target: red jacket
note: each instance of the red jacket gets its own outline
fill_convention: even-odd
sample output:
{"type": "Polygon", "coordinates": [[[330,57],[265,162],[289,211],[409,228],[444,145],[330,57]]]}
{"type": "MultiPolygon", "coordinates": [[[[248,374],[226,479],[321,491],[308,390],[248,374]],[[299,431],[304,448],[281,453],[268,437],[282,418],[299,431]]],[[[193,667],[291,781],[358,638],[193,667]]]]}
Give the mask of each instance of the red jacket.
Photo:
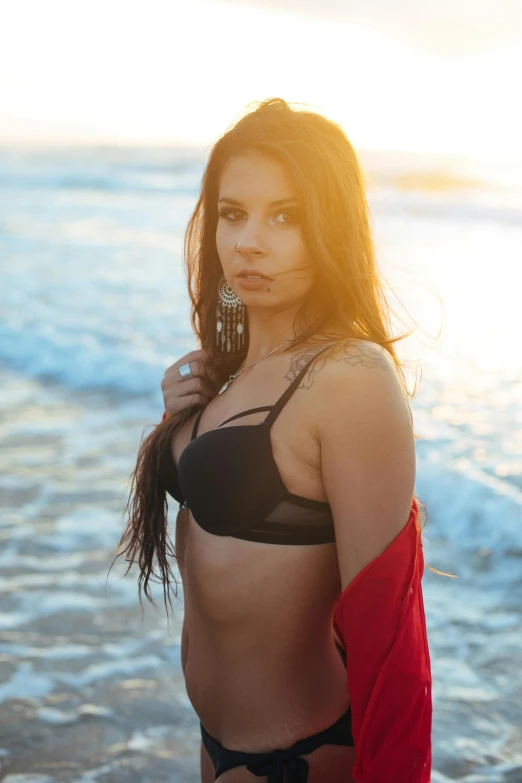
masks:
{"type": "Polygon", "coordinates": [[[406,525],[384,552],[365,566],[339,597],[334,612],[334,626],[345,648],[347,657],[347,685],[352,707],[352,730],[357,758],[352,771],[354,783],[429,783],[431,772],[431,734],[432,720],[431,671],[421,582],[424,568],[424,561],[417,502],[414,497],[411,513],[406,525]]]}

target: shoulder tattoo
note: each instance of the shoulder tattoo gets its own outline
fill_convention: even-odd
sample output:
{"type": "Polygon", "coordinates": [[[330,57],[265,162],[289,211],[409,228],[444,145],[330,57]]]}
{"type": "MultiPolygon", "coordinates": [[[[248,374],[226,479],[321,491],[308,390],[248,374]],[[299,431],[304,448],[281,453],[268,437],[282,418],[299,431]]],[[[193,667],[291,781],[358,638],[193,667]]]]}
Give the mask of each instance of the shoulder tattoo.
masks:
{"type": "Polygon", "coordinates": [[[366,369],[379,369],[389,372],[391,368],[390,360],[391,358],[387,351],[378,344],[368,341],[352,338],[347,338],[323,350],[324,346],[316,345],[292,357],[289,369],[284,377],[291,382],[314,356],[321,353],[317,361],[313,361],[299,384],[299,388],[309,389],[312,385],[315,377],[321,372],[328,361],[344,362],[353,366],[363,365],[366,369]]]}

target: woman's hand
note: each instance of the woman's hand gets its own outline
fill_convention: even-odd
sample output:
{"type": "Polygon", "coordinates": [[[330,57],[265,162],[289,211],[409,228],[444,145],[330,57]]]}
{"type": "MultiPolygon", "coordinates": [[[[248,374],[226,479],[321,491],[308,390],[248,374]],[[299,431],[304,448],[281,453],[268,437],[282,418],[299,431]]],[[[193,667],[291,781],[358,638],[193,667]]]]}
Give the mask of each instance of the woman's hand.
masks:
{"type": "Polygon", "coordinates": [[[205,405],[209,402],[213,395],[210,377],[205,362],[206,352],[202,349],[198,349],[185,354],[167,369],[161,382],[166,414],[170,415],[177,414],[186,408],[198,404],[205,405]],[[180,374],[179,370],[181,366],[189,362],[193,377],[183,378],[180,374]]]}

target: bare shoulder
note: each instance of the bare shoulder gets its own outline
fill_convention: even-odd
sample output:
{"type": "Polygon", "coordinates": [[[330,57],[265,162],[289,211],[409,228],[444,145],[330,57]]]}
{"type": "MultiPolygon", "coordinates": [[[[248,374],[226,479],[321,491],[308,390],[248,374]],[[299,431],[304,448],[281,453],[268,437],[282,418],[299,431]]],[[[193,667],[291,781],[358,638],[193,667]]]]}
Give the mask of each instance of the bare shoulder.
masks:
{"type": "Polygon", "coordinates": [[[310,389],[315,385],[324,388],[324,384],[336,384],[349,376],[360,378],[371,373],[375,377],[392,374],[394,378],[398,381],[395,363],[387,350],[377,343],[354,338],[345,338],[326,348],[322,345],[315,345],[304,350],[292,358],[287,376],[288,381],[294,379],[305,365],[311,362],[300,384],[300,388],[310,389]]]}
{"type": "Polygon", "coordinates": [[[310,364],[299,385],[310,394],[310,403],[316,414],[313,419],[318,428],[322,419],[349,418],[373,415],[377,411],[401,418],[408,429],[412,426],[413,419],[408,399],[394,359],[389,352],[378,343],[354,338],[345,338],[321,351],[321,346],[315,346],[304,354],[294,358],[298,368],[303,366],[316,354],[320,354],[310,364]]]}

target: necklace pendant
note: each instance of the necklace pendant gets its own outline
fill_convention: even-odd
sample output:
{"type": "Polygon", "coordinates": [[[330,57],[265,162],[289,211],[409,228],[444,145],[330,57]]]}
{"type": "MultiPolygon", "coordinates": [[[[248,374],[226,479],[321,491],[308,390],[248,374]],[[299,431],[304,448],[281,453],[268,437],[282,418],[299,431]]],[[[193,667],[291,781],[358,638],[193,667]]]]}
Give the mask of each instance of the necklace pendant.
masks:
{"type": "Polygon", "coordinates": [[[240,374],[242,370],[238,370],[236,373],[232,374],[222,387],[219,389],[218,394],[222,394],[228,387],[235,378],[240,374]]]}
{"type": "Polygon", "coordinates": [[[261,357],[255,361],[238,370],[230,376],[228,381],[219,389],[218,394],[222,394],[228,387],[233,380],[244,370],[254,365],[258,362],[274,353],[287,343],[292,341],[290,339],[285,341],[264,356],[261,357]]]}

